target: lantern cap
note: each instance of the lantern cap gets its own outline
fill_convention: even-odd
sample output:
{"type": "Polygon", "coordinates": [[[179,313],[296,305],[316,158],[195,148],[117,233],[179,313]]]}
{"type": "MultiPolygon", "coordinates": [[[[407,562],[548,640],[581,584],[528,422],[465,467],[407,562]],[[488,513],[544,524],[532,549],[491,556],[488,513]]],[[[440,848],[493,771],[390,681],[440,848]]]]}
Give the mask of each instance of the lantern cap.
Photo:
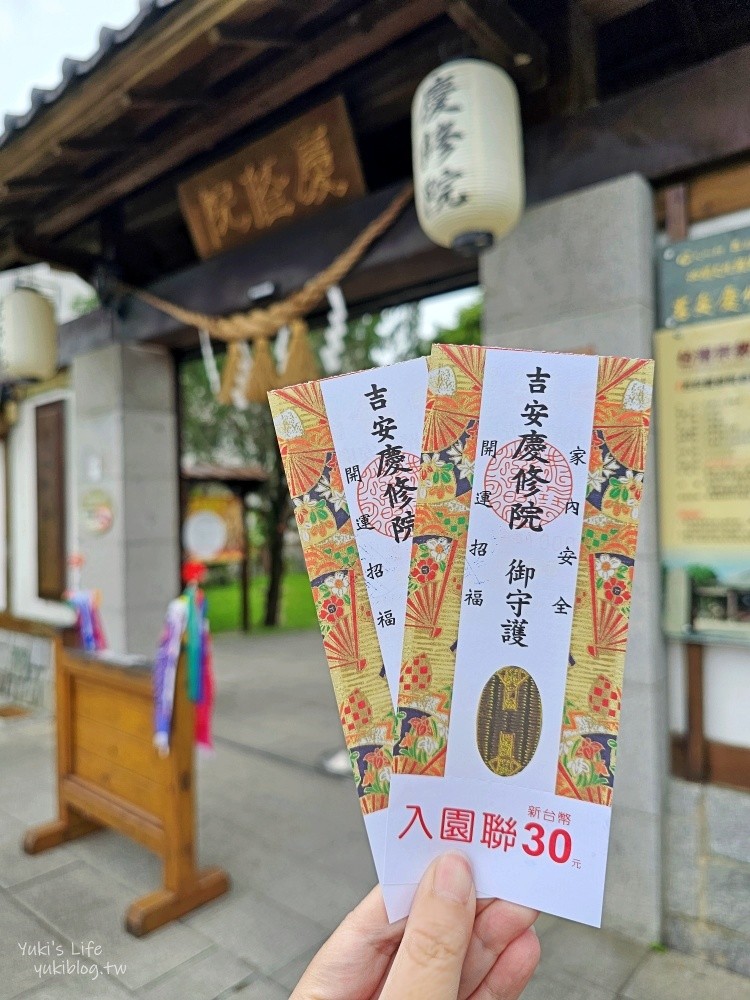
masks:
{"type": "Polygon", "coordinates": [[[456,237],[452,243],[452,249],[459,254],[466,257],[470,257],[475,256],[489,249],[493,246],[495,241],[494,236],[490,231],[470,231],[472,232],[463,233],[456,237]]]}

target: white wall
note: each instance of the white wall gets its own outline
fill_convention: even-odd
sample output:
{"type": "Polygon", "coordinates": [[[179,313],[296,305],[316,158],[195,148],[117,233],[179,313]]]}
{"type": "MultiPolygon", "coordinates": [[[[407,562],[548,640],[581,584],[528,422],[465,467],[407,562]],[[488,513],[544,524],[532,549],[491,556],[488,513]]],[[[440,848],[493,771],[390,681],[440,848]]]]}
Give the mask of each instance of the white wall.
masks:
{"type": "MultiPolygon", "coordinates": [[[[750,749],[750,649],[730,646],[707,646],[704,652],[704,732],[708,740],[750,749]]],[[[687,730],[687,693],[686,656],[683,645],[671,641],[668,646],[669,681],[669,716],[671,733],[685,734],[687,730]]]]}
{"type": "Polygon", "coordinates": [[[70,390],[60,389],[33,396],[20,404],[18,422],[11,432],[9,440],[10,457],[10,509],[11,609],[15,615],[56,625],[74,624],[75,616],[67,604],[43,599],[38,596],[37,531],[36,439],[35,411],[38,406],[61,400],[66,402],[66,432],[67,528],[68,551],[74,551],[76,538],[75,471],[75,458],[73,446],[73,398],[70,390]]]}

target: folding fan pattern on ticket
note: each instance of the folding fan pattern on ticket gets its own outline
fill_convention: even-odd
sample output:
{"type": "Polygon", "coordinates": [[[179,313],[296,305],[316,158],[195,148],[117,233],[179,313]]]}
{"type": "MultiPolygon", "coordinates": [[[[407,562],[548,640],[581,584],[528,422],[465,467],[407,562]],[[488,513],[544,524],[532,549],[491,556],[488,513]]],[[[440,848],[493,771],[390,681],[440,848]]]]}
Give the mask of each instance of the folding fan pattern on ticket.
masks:
{"type": "MultiPolygon", "coordinates": [[[[621,701],[622,680],[651,400],[652,365],[649,361],[436,345],[430,359],[421,476],[425,489],[416,508],[400,691],[386,858],[386,888],[411,883],[432,857],[453,845],[471,856],[480,894],[505,898],[588,923],[600,923],[621,701]]],[[[389,908],[393,919],[409,902],[389,908]]]]}
{"type": "Polygon", "coordinates": [[[269,399],[312,590],[346,744],[378,874],[382,878],[383,848],[391,771],[394,728],[394,711],[339,467],[334,449],[320,381],[269,392],[269,399]]]}

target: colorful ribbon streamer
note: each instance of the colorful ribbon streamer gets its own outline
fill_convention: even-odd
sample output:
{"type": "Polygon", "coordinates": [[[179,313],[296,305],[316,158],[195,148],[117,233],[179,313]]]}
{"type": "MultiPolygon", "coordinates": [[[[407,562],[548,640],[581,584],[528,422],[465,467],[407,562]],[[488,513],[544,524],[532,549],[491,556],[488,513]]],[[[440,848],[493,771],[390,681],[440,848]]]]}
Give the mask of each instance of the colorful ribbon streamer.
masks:
{"type": "Polygon", "coordinates": [[[185,651],[187,695],[196,706],[195,717],[195,739],[200,748],[212,749],[212,719],[214,686],[210,629],[207,617],[205,596],[193,578],[180,597],[170,603],[154,666],[155,732],[153,741],[161,753],[168,754],[173,710],[177,665],[181,649],[185,651]]]}
{"type": "Polygon", "coordinates": [[[168,754],[174,701],[176,673],[188,614],[188,603],[184,596],[170,602],[155,661],[153,674],[155,714],[154,744],[162,755],[168,754]]]}
{"type": "Polygon", "coordinates": [[[67,594],[67,600],[76,612],[76,624],[81,648],[88,651],[100,651],[108,648],[99,611],[99,592],[86,590],[73,590],[67,594]]]}

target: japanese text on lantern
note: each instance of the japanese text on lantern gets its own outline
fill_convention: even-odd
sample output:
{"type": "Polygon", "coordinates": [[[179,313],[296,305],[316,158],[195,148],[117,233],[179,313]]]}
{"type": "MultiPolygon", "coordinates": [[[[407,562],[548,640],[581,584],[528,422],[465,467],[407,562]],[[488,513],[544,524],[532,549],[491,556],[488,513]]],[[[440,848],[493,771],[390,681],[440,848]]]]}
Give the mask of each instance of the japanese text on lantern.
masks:
{"type": "Polygon", "coordinates": [[[436,75],[422,95],[418,114],[422,130],[419,154],[424,180],[423,201],[427,215],[432,216],[447,208],[454,208],[466,202],[468,195],[465,185],[464,172],[451,162],[464,136],[458,122],[458,117],[464,110],[463,99],[456,84],[454,75],[447,71],[436,75]]]}
{"type": "Polygon", "coordinates": [[[344,101],[338,97],[291,122],[182,184],[178,190],[180,203],[198,253],[204,258],[257,237],[270,229],[312,213],[327,203],[345,200],[364,194],[365,188],[360,164],[344,101]]]}

